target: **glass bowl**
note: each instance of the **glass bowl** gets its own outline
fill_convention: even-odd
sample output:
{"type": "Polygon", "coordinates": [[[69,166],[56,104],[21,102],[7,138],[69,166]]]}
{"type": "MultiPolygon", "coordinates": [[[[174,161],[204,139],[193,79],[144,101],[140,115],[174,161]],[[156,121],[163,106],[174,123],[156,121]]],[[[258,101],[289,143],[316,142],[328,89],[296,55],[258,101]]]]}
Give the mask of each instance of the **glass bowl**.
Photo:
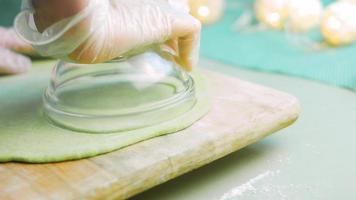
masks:
{"type": "Polygon", "coordinates": [[[50,83],[44,94],[44,112],[48,119],[56,125],[68,129],[82,132],[95,133],[106,133],[133,130],[155,125],[166,122],[179,116],[192,109],[196,102],[194,84],[193,80],[188,73],[184,72],[173,60],[173,57],[169,53],[165,53],[152,51],[148,51],[138,55],[122,57],[105,63],[95,64],[81,64],[59,61],[56,65],[53,71],[50,83]]]}

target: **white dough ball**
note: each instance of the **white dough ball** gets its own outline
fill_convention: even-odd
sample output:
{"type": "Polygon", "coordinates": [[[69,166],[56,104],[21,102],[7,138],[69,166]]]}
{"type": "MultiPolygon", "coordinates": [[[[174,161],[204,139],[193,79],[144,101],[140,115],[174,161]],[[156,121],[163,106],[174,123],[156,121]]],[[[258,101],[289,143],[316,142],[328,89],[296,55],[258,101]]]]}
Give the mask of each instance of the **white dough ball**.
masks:
{"type": "Polygon", "coordinates": [[[257,0],[255,4],[255,10],[257,19],[264,24],[272,28],[280,29],[285,27],[287,22],[290,28],[294,31],[306,31],[315,26],[319,24],[322,13],[323,8],[320,0],[257,0]]]}
{"type": "Polygon", "coordinates": [[[269,27],[277,29],[280,29],[284,27],[284,22],[286,18],[288,13],[287,8],[288,0],[257,0],[255,3],[255,11],[257,19],[262,23],[269,27]]]}
{"type": "Polygon", "coordinates": [[[356,40],[356,4],[350,1],[342,0],[344,1],[339,1],[332,4],[326,8],[322,21],[321,31],[326,41],[333,45],[337,45],[350,44],[356,40]]]}
{"type": "Polygon", "coordinates": [[[189,0],[190,11],[192,15],[202,22],[204,24],[210,24],[215,22],[220,19],[223,13],[225,7],[225,3],[224,0],[189,0]]]}
{"type": "Polygon", "coordinates": [[[318,0],[289,0],[288,7],[288,21],[293,31],[307,31],[316,26],[319,24],[322,16],[323,8],[322,3],[318,0]]]}

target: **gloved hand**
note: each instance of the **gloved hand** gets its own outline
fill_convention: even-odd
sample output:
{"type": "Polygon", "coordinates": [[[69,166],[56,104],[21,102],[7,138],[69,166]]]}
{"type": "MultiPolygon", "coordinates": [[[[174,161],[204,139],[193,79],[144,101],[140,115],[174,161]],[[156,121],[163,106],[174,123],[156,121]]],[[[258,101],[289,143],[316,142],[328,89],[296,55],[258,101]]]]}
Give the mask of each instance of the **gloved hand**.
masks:
{"type": "Polygon", "coordinates": [[[31,66],[31,60],[25,56],[17,53],[21,53],[29,55],[34,55],[34,49],[28,44],[24,42],[18,37],[13,29],[7,29],[0,26],[0,74],[16,74],[25,72],[29,70],[31,66]]]}
{"type": "Polygon", "coordinates": [[[190,15],[184,4],[185,0],[26,0],[27,8],[20,13],[15,21],[15,25],[18,32],[27,42],[31,43],[40,54],[73,61],[81,63],[97,63],[107,61],[122,55],[156,44],[164,44],[170,47],[176,54],[176,62],[180,64],[183,68],[189,71],[197,63],[198,59],[200,39],[200,31],[201,27],[200,22],[190,15]]]}

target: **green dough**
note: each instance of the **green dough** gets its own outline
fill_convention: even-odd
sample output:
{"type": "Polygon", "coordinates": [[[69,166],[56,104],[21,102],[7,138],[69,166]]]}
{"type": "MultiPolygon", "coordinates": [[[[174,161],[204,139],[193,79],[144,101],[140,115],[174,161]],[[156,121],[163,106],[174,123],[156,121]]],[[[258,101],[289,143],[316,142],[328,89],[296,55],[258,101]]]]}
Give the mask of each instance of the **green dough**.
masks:
{"type": "Polygon", "coordinates": [[[36,163],[56,162],[90,157],[116,150],[135,143],[155,137],[181,130],[191,125],[207,113],[210,107],[210,103],[207,94],[204,79],[201,74],[197,73],[192,74],[196,84],[196,89],[197,103],[193,109],[178,118],[158,125],[132,131],[104,134],[90,134],[71,131],[57,127],[49,123],[43,115],[42,110],[42,95],[49,81],[51,67],[55,63],[52,61],[42,61],[34,64],[34,69],[28,74],[10,77],[0,77],[0,162],[5,162],[14,161],[36,163]]]}

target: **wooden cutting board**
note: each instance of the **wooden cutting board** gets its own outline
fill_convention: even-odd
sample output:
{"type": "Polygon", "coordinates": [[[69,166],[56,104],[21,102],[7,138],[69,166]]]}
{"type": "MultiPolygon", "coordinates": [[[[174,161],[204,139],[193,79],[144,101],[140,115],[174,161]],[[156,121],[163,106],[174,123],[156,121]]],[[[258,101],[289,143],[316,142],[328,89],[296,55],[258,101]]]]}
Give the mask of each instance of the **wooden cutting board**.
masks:
{"type": "Polygon", "coordinates": [[[29,199],[33,200],[48,199],[124,199],[207,164],[242,148],[261,139],[270,134],[291,124],[297,119],[300,109],[298,102],[294,97],[287,94],[210,71],[204,71],[210,82],[211,94],[213,98],[213,107],[209,114],[192,126],[180,132],[148,140],[108,154],[84,160],[50,164],[32,164],[10,163],[0,164],[0,199],[29,199]]]}

